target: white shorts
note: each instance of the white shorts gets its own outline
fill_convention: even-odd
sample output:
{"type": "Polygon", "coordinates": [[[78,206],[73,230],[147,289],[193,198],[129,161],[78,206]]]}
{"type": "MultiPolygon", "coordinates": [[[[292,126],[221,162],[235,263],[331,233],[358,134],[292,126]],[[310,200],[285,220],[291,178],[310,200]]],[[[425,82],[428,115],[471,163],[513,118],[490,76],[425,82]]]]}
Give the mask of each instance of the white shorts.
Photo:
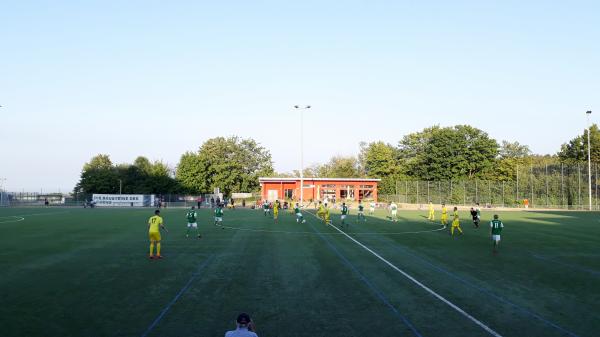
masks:
{"type": "Polygon", "coordinates": [[[197,228],[197,223],[188,223],[187,226],[188,228],[193,227],[193,228],[197,228]]]}
{"type": "Polygon", "coordinates": [[[393,211],[395,210],[391,211],[391,215],[395,217],[396,215],[397,217],[397,211],[393,211]]]}
{"type": "Polygon", "coordinates": [[[343,220],[346,219],[346,215],[341,215],[341,219],[343,220]]]}
{"type": "Polygon", "coordinates": [[[222,217],[215,217],[215,222],[222,222],[222,220],[223,222],[222,217]]]}
{"type": "Polygon", "coordinates": [[[296,213],[297,218],[298,217],[302,217],[302,213],[296,213]]]}
{"type": "Polygon", "coordinates": [[[263,209],[264,211],[264,213],[266,213],[270,212],[270,209],[263,209]]]}
{"type": "Polygon", "coordinates": [[[492,235],[492,240],[498,242],[501,240],[501,236],[499,235],[492,235]]]}
{"type": "Polygon", "coordinates": [[[362,211],[358,211],[357,214],[360,215],[364,215],[364,212],[362,211]]]}
{"type": "Polygon", "coordinates": [[[370,212],[373,213],[374,213],[375,209],[376,208],[370,208],[370,212]]]}

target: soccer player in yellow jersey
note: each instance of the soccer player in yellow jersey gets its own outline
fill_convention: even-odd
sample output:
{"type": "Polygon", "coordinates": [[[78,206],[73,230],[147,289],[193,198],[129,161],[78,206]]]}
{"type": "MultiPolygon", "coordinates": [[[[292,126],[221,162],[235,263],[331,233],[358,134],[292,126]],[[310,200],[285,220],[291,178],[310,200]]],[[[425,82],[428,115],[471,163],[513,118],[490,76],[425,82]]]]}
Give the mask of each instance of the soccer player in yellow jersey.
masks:
{"type": "Polygon", "coordinates": [[[161,228],[167,232],[168,232],[163,223],[163,219],[160,215],[160,210],[155,210],[154,214],[148,221],[148,225],[150,245],[150,251],[149,258],[154,259],[155,257],[153,253],[155,244],[156,246],[156,258],[161,259],[162,257],[160,252],[161,250],[161,239],[160,230],[161,228]]]}
{"type": "Polygon", "coordinates": [[[324,220],[326,224],[331,224],[329,208],[328,209],[327,204],[325,204],[324,207],[324,220]]]}
{"type": "Polygon", "coordinates": [[[453,220],[451,230],[451,235],[454,236],[454,230],[457,229],[460,233],[462,236],[463,232],[460,226],[458,210],[457,211],[457,207],[454,207],[453,218],[453,220]]]}
{"type": "Polygon", "coordinates": [[[447,226],[448,218],[447,209],[445,205],[446,204],[442,204],[441,222],[441,224],[445,227],[447,226]]]}
{"type": "Polygon", "coordinates": [[[428,219],[431,221],[435,221],[435,214],[433,205],[431,201],[429,203],[429,212],[428,219]]]}
{"type": "Polygon", "coordinates": [[[276,200],[273,204],[273,218],[275,223],[278,223],[278,217],[279,209],[280,205],[279,200],[276,200]]]}
{"type": "Polygon", "coordinates": [[[324,222],[325,220],[325,208],[321,201],[318,202],[317,216],[323,220],[324,222]]]}

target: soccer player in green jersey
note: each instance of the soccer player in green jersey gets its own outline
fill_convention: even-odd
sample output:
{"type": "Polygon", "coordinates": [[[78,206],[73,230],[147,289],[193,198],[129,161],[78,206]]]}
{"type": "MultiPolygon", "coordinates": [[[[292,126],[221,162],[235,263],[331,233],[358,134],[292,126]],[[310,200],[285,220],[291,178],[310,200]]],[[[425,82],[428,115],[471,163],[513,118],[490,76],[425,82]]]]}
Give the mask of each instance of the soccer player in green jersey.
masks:
{"type": "Polygon", "coordinates": [[[189,211],[188,211],[186,215],[187,221],[187,226],[186,237],[189,237],[190,230],[193,228],[196,232],[198,238],[201,238],[201,236],[199,232],[198,233],[197,218],[197,214],[194,206],[193,205],[189,211]]]}
{"type": "Polygon", "coordinates": [[[358,209],[357,216],[358,214],[358,220],[360,221],[361,219],[365,221],[366,221],[366,218],[364,214],[364,207],[361,200],[359,200],[358,209]]]}
{"type": "Polygon", "coordinates": [[[268,201],[266,200],[264,200],[263,205],[264,216],[270,215],[271,214],[270,211],[270,206],[268,201]]]}
{"type": "Polygon", "coordinates": [[[393,222],[397,222],[397,213],[398,207],[396,203],[394,202],[392,202],[389,207],[390,207],[391,216],[390,218],[393,222]]]}
{"type": "Polygon", "coordinates": [[[502,222],[499,219],[498,214],[494,215],[494,219],[490,223],[490,232],[493,243],[493,254],[496,254],[501,238],[501,233],[504,226],[502,222]]]}
{"type": "Polygon", "coordinates": [[[304,223],[306,222],[304,219],[300,209],[299,203],[296,203],[294,210],[294,212],[297,218],[296,221],[300,223],[304,223]]]}
{"type": "Polygon", "coordinates": [[[345,220],[349,212],[347,205],[346,206],[345,201],[342,205],[341,210],[341,222],[342,226],[347,226],[345,220]]]}
{"type": "Polygon", "coordinates": [[[221,204],[219,204],[215,210],[215,225],[222,225],[223,219],[223,209],[221,204]]]}

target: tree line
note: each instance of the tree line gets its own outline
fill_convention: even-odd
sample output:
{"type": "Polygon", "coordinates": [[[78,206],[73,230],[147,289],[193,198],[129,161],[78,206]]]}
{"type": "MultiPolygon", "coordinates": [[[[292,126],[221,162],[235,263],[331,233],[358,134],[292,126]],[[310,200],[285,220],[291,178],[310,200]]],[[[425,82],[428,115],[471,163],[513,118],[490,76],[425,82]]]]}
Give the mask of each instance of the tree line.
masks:
{"type": "MultiPolygon", "coordinates": [[[[396,145],[380,141],[360,143],[359,153],[355,156],[335,156],[325,163],[312,165],[304,169],[304,177],[365,177],[382,179],[379,189],[382,194],[394,194],[396,181],[403,180],[437,181],[460,180],[515,181],[520,167],[535,168],[562,163],[573,165],[587,160],[587,131],[564,143],[555,155],[533,155],[527,145],[504,140],[499,142],[480,129],[467,125],[458,125],[449,127],[434,126],[403,136],[396,145]]],[[[120,183],[123,193],[154,194],[191,194],[210,193],[217,187],[227,195],[233,192],[250,192],[259,190],[258,176],[300,177],[300,171],[275,173],[270,152],[254,140],[237,137],[217,137],[205,141],[198,150],[184,153],[176,167],[172,168],[160,161],[152,162],[141,155],[130,164],[113,164],[107,154],[99,154],[83,165],[80,180],[75,188],[75,193],[118,193],[120,183]]],[[[590,128],[591,158],[593,163],[600,163],[600,130],[595,124],[590,128]]]]}
{"type": "Polygon", "coordinates": [[[146,157],[140,156],[131,164],[113,164],[108,154],[100,154],[93,157],[89,162],[84,164],[79,181],[75,188],[75,193],[86,195],[97,193],[115,194],[121,192],[125,194],[196,194],[211,193],[218,187],[226,196],[233,192],[244,191],[256,191],[259,187],[258,176],[264,176],[273,175],[273,165],[270,152],[251,139],[244,139],[237,137],[218,137],[207,140],[196,152],[187,152],[182,155],[176,168],[172,168],[160,161],[150,162],[146,157]]]}

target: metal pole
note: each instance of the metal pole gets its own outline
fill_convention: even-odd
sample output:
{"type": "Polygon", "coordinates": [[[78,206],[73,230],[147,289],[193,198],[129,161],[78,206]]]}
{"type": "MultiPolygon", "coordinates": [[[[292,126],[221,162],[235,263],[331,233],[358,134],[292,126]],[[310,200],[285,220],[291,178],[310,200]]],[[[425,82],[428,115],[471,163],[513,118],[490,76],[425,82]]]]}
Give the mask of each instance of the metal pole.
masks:
{"type": "Polygon", "coordinates": [[[565,206],[564,199],[564,167],[562,162],[561,165],[561,202],[562,206],[565,206]]]}
{"type": "Polygon", "coordinates": [[[533,172],[533,166],[534,165],[530,164],[530,176],[531,194],[531,199],[530,203],[533,209],[534,199],[534,189],[533,172]]]}
{"type": "Polygon", "coordinates": [[[418,206],[419,202],[419,182],[417,179],[416,194],[416,203],[418,206]]]}
{"type": "Polygon", "coordinates": [[[478,189],[478,180],[475,180],[476,187],[476,191],[475,200],[476,203],[479,202],[478,189]]]}
{"type": "Polygon", "coordinates": [[[490,207],[491,207],[493,203],[492,201],[491,186],[491,182],[492,181],[488,180],[488,188],[489,196],[488,194],[489,200],[490,207]]]}
{"type": "Polygon", "coordinates": [[[505,183],[506,182],[502,181],[502,207],[506,206],[505,205],[505,183]]]}
{"type": "Polygon", "coordinates": [[[578,163],[578,205],[580,209],[581,207],[581,173],[580,166],[578,163]]]}
{"type": "Polygon", "coordinates": [[[304,181],[304,177],[303,173],[304,165],[304,160],[303,147],[304,149],[303,140],[303,114],[304,110],[312,108],[309,104],[303,107],[297,105],[293,107],[300,110],[300,148],[301,146],[300,155],[301,159],[300,182],[300,204],[303,205],[304,197],[303,199],[304,181]]]}
{"type": "Polygon", "coordinates": [[[518,163],[516,166],[516,197],[517,203],[519,200],[519,176],[518,163]]]}
{"type": "Polygon", "coordinates": [[[466,182],[467,181],[463,180],[463,205],[466,205],[466,182]]]}
{"type": "Polygon", "coordinates": [[[122,192],[122,181],[123,180],[119,179],[119,193],[121,196],[122,192]]]}
{"type": "Polygon", "coordinates": [[[588,111],[586,112],[587,118],[587,123],[588,129],[587,127],[588,134],[587,141],[588,167],[588,186],[589,206],[589,210],[592,210],[592,201],[591,180],[591,159],[590,140],[591,136],[590,131],[589,119],[592,111],[588,111]]]}
{"type": "Polygon", "coordinates": [[[545,175],[546,191],[546,207],[548,207],[548,167],[546,163],[545,168],[545,175]]]}
{"type": "Polygon", "coordinates": [[[3,204],[3,186],[5,180],[6,182],[6,178],[0,178],[0,206],[4,205],[3,204]]]}
{"type": "Polygon", "coordinates": [[[427,200],[429,204],[430,200],[431,202],[429,189],[430,187],[430,183],[431,182],[427,181],[427,200]]]}

